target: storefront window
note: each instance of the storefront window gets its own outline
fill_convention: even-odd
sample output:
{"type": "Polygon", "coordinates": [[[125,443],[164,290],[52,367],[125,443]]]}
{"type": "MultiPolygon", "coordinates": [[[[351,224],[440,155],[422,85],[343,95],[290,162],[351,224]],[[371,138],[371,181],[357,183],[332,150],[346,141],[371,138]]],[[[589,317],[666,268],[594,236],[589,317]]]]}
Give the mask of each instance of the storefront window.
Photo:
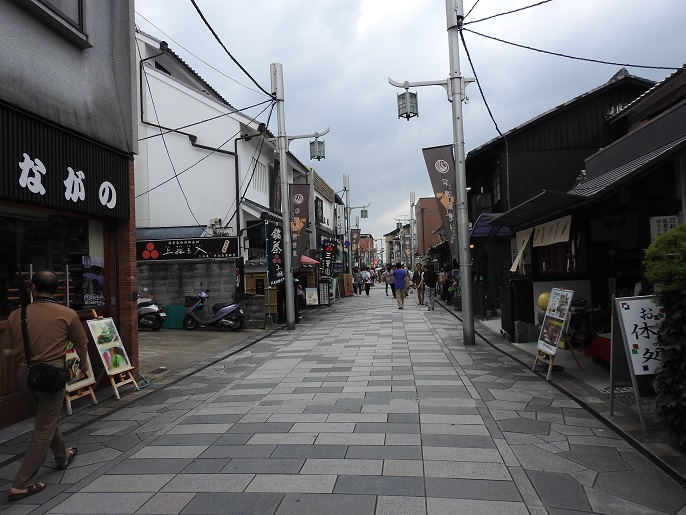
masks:
{"type": "Polygon", "coordinates": [[[16,271],[21,270],[27,283],[31,273],[43,269],[54,270],[60,276],[60,287],[55,297],[60,303],[78,310],[104,305],[104,231],[102,222],[53,215],[49,213],[0,206],[0,320],[6,319],[10,312],[19,306],[19,283],[16,277],[16,271]]]}

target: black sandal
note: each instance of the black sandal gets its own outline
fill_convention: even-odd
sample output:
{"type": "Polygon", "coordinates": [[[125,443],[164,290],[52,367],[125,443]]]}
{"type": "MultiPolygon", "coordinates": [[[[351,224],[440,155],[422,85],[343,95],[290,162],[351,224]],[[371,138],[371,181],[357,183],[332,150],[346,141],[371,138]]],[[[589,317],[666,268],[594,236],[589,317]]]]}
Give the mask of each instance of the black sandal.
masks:
{"type": "Polygon", "coordinates": [[[8,497],[8,501],[14,501],[26,498],[35,494],[45,489],[47,485],[43,482],[39,482],[26,488],[26,492],[16,493],[10,493],[8,497]]]}
{"type": "Polygon", "coordinates": [[[76,456],[79,450],[75,447],[69,447],[71,448],[67,448],[67,459],[65,463],[61,465],[58,465],[57,469],[60,470],[66,470],[70,465],[76,456]]]}

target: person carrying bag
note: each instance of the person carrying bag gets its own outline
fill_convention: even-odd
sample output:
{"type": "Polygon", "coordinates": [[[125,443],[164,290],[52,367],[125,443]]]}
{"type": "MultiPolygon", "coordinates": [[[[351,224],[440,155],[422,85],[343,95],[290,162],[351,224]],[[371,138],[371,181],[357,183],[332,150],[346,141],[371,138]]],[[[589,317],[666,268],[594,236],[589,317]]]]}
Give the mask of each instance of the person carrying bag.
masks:
{"type": "MultiPolygon", "coordinates": [[[[17,364],[17,384],[35,415],[33,432],[25,456],[13,480],[8,499],[14,501],[31,496],[46,488],[46,482],[36,482],[38,473],[45,459],[49,448],[54,454],[58,470],[65,470],[72,462],[78,452],[75,447],[67,448],[58,425],[59,418],[65,395],[65,384],[69,377],[64,375],[66,346],[71,342],[78,355],[83,373],[88,371],[87,346],[88,340],[78,315],[75,311],[59,304],[53,298],[59,283],[57,275],[53,272],[45,270],[34,274],[31,280],[33,302],[29,304],[27,299],[22,301],[23,307],[14,311],[9,315],[2,343],[3,354],[14,357],[17,364]]],[[[20,290],[23,295],[26,290],[22,276],[20,290]]]]}

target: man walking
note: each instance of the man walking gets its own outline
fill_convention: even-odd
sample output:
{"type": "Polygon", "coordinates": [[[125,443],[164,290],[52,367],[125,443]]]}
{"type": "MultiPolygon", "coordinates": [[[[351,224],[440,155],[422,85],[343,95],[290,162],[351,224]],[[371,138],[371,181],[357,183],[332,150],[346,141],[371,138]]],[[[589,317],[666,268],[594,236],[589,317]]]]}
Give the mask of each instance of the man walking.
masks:
{"type": "MultiPolygon", "coordinates": [[[[17,363],[17,382],[35,415],[34,429],[22,464],[14,478],[9,495],[10,501],[26,498],[46,488],[45,482],[36,482],[36,476],[46,457],[48,449],[52,451],[57,462],[57,470],[66,470],[77,454],[77,448],[66,448],[58,422],[65,394],[64,389],[53,393],[46,393],[30,389],[27,385],[28,369],[24,348],[22,329],[20,324],[21,310],[17,309],[9,315],[6,329],[2,342],[3,353],[7,356],[13,356],[17,363]]],[[[73,310],[57,303],[53,298],[58,286],[58,276],[52,271],[39,271],[33,275],[31,282],[33,301],[26,309],[29,356],[32,363],[47,363],[56,367],[65,367],[65,351],[68,343],[72,342],[79,358],[81,370],[85,373],[88,365],[87,352],[88,341],[77,313],[73,310]]]]}
{"type": "Polygon", "coordinates": [[[404,304],[406,284],[408,279],[407,272],[402,266],[400,262],[396,263],[396,268],[393,272],[394,283],[395,287],[395,295],[398,305],[398,309],[403,309],[404,304]]]}

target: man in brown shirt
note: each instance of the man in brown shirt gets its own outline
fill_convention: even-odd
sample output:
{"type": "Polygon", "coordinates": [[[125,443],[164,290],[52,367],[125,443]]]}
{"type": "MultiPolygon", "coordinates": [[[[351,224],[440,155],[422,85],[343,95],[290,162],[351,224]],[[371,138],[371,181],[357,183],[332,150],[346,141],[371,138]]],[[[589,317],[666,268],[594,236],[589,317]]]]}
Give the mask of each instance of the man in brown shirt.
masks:
{"type": "MultiPolygon", "coordinates": [[[[60,470],[65,470],[71,463],[78,452],[75,447],[66,448],[58,423],[65,393],[64,389],[51,394],[29,389],[27,385],[28,369],[24,351],[23,337],[20,323],[21,310],[17,309],[9,315],[2,343],[3,352],[17,361],[17,382],[35,415],[34,429],[24,460],[13,481],[8,500],[17,500],[34,494],[46,488],[45,482],[36,482],[36,476],[46,457],[48,448],[52,450],[60,470]]],[[[34,274],[31,281],[33,301],[27,308],[26,312],[30,359],[32,363],[47,363],[59,367],[65,367],[65,352],[68,342],[72,342],[79,357],[81,370],[86,372],[88,364],[87,353],[88,341],[76,311],[57,303],[53,298],[58,286],[58,276],[52,271],[41,271],[34,274]]]]}

